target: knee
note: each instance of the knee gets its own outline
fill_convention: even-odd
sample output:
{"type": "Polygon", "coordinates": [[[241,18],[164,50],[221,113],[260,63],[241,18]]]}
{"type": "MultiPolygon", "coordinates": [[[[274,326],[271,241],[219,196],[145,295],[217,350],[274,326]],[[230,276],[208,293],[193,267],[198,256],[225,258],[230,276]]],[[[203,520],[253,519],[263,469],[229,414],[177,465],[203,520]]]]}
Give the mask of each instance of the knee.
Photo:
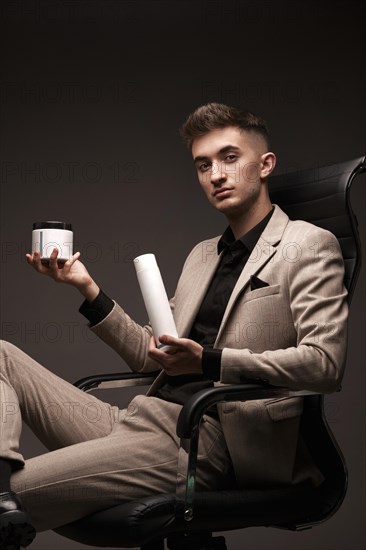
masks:
{"type": "Polygon", "coordinates": [[[12,368],[16,363],[16,355],[19,351],[19,348],[9,342],[5,340],[0,340],[0,371],[1,375],[9,376],[9,374],[12,368]]]}
{"type": "Polygon", "coordinates": [[[3,359],[14,356],[14,354],[18,349],[16,346],[5,340],[0,340],[0,355],[2,360],[1,363],[1,367],[4,363],[3,359]]]}

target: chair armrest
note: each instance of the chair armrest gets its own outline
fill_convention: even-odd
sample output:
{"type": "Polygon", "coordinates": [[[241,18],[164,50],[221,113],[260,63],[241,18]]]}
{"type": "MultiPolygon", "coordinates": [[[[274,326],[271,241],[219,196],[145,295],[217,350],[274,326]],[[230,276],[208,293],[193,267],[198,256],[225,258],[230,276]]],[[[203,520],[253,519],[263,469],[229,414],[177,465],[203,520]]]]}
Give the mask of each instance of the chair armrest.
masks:
{"type": "Polygon", "coordinates": [[[246,383],[248,384],[231,385],[201,390],[193,395],[185,404],[182,409],[177,422],[177,435],[182,438],[190,438],[193,428],[198,425],[202,416],[209,407],[217,403],[224,401],[229,402],[238,401],[256,400],[279,397],[288,397],[312,395],[316,395],[320,393],[306,390],[292,390],[288,388],[275,386],[265,383],[246,383]]]}
{"type": "Polygon", "coordinates": [[[80,379],[73,384],[83,391],[87,392],[99,389],[108,389],[122,387],[145,385],[150,385],[156,378],[160,371],[153,371],[155,372],[143,373],[115,373],[91,375],[80,379]]]}

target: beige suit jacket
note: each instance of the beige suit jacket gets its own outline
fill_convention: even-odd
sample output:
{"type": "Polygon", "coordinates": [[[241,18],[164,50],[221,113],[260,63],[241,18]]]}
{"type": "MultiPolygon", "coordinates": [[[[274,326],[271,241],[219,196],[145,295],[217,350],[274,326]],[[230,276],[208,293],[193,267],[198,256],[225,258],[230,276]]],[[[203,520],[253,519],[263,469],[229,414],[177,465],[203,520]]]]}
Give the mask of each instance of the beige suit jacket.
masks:
{"type": "MultiPolygon", "coordinates": [[[[348,316],[347,293],[343,285],[344,267],[339,244],[334,234],[303,221],[292,221],[276,204],[275,210],[243,270],[229,299],[214,347],[222,349],[221,378],[219,384],[239,384],[241,377],[267,381],[272,384],[297,389],[313,390],[324,393],[333,392],[339,387],[345,366],[348,316]],[[269,286],[250,291],[250,275],[254,275],[267,282],[269,286]]],[[[301,396],[257,401],[226,403],[219,405],[219,414],[238,483],[242,486],[250,486],[297,483],[307,478],[318,484],[323,478],[312,462],[298,432],[303,405],[301,396]]],[[[187,337],[220,259],[217,253],[218,237],[199,243],[191,252],[186,261],[171,304],[179,336],[187,337]]],[[[147,356],[148,341],[151,334],[151,326],[139,326],[116,304],[111,313],[100,323],[91,329],[113,348],[136,371],[153,371],[160,367],[147,356]]],[[[164,381],[165,374],[161,373],[149,390],[151,396],[164,381]]]]}

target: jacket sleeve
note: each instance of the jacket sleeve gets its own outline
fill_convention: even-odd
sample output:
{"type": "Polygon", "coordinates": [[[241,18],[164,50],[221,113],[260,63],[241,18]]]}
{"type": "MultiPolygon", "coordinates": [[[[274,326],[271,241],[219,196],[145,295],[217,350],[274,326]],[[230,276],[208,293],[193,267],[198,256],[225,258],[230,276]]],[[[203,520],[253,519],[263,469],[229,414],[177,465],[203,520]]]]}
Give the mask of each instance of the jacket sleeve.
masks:
{"type": "MultiPolygon", "coordinates": [[[[137,323],[114,301],[114,306],[111,312],[99,323],[89,328],[91,330],[123,358],[131,369],[138,372],[150,372],[160,370],[160,365],[155,361],[149,358],[148,353],[148,346],[149,340],[152,334],[152,329],[150,323],[143,326],[137,323]]],[[[170,306],[174,312],[174,298],[170,300],[170,306]]]]}
{"type": "MultiPolygon", "coordinates": [[[[92,326],[89,323],[89,328],[118,354],[123,358],[131,369],[138,372],[149,372],[161,370],[160,364],[148,357],[148,346],[149,340],[152,334],[152,328],[150,324],[142,325],[137,323],[114,301],[114,306],[110,313],[106,316],[98,323],[92,326]]],[[[173,297],[169,302],[174,317],[175,315],[175,298],[173,297]]],[[[193,253],[201,244],[197,244],[186,259],[185,266],[193,253]]]]}

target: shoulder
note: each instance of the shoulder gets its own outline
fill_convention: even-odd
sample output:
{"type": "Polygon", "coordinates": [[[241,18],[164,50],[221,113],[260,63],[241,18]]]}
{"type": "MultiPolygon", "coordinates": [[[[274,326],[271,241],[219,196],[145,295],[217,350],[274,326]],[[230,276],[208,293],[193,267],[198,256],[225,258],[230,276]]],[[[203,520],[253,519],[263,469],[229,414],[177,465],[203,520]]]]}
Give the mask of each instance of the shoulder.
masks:
{"type": "Polygon", "coordinates": [[[308,221],[297,219],[289,219],[286,213],[279,208],[276,204],[276,210],[265,231],[263,236],[270,244],[273,243],[276,249],[276,261],[286,260],[289,269],[319,269],[315,266],[314,262],[321,260],[327,262],[335,260],[341,264],[343,260],[341,248],[337,238],[333,233],[308,221]]]}
{"type": "Polygon", "coordinates": [[[325,277],[325,270],[331,269],[334,273],[338,271],[343,274],[344,268],[344,263],[342,251],[337,237],[330,231],[305,221],[299,220],[290,220],[283,235],[278,252],[281,259],[285,259],[288,266],[289,272],[301,271],[303,275],[307,274],[313,278],[317,276],[325,277]]]}
{"type": "Polygon", "coordinates": [[[323,247],[328,245],[334,247],[339,247],[338,240],[334,234],[328,230],[327,230],[309,222],[301,220],[289,220],[283,235],[283,243],[293,242],[299,245],[310,244],[318,245],[323,247]]]}

